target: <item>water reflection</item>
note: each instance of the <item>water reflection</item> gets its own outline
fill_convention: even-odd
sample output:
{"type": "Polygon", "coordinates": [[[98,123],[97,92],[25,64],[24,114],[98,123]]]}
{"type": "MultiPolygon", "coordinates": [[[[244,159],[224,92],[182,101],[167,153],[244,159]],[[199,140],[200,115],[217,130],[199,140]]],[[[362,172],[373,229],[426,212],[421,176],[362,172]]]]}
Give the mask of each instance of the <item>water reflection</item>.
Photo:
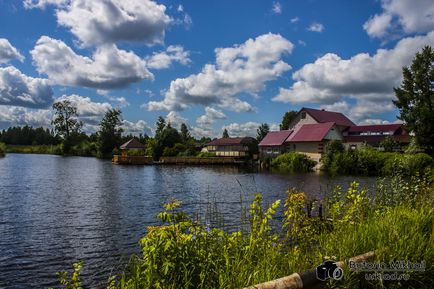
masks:
{"type": "MultiPolygon", "coordinates": [[[[69,268],[73,262],[82,258],[85,262],[83,274],[88,286],[104,288],[103,284],[112,271],[124,264],[130,254],[139,252],[138,240],[145,232],[145,227],[156,223],[155,217],[164,203],[173,198],[183,201],[185,209],[190,213],[197,212],[206,213],[208,209],[206,204],[211,201],[217,203],[225,225],[236,226],[240,221],[241,199],[246,207],[251,200],[254,192],[262,192],[266,203],[285,197],[285,190],[290,187],[296,187],[309,193],[312,198],[320,198],[336,184],[346,186],[354,178],[346,177],[330,179],[326,176],[317,174],[290,175],[282,173],[255,172],[234,167],[130,166],[116,166],[107,161],[92,158],[10,154],[0,160],[0,287],[14,288],[45,287],[56,285],[55,272],[69,268]]],[[[363,178],[358,180],[366,186],[371,186],[374,180],[370,178],[363,178]]]]}

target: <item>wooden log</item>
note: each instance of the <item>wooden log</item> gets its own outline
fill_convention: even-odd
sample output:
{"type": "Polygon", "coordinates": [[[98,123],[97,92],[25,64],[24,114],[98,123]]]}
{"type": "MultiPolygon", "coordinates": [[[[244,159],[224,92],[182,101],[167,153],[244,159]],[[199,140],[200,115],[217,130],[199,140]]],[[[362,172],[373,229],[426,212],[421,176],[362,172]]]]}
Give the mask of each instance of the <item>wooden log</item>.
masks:
{"type": "MultiPolygon", "coordinates": [[[[312,288],[323,282],[316,278],[316,273],[315,268],[301,273],[294,273],[288,276],[284,277],[274,280],[259,284],[244,288],[245,289],[293,289],[312,288]]],[[[351,258],[350,257],[349,262],[353,262],[358,263],[371,260],[375,257],[375,251],[371,251],[351,258]]],[[[337,266],[342,268],[346,265],[345,261],[335,262],[337,266]]]]}

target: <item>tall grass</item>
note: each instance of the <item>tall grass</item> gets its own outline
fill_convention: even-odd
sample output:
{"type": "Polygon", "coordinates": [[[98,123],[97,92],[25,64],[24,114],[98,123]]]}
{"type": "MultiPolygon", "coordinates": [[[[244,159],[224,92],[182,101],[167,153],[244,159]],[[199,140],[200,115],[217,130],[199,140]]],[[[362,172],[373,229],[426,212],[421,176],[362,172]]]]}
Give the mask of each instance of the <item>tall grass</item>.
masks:
{"type": "Polygon", "coordinates": [[[13,153],[44,154],[55,154],[59,155],[63,153],[62,152],[61,145],[12,145],[8,145],[6,149],[7,153],[13,153]]]}
{"type": "Polygon", "coordinates": [[[180,202],[176,201],[166,205],[163,211],[158,216],[162,223],[160,226],[149,227],[147,233],[141,240],[142,252],[141,256],[133,256],[125,271],[121,275],[110,277],[107,288],[240,288],[285,276],[292,273],[314,268],[320,264],[325,256],[335,256],[340,260],[346,260],[353,256],[374,250],[376,251],[376,261],[387,262],[401,260],[418,262],[425,260],[427,269],[423,272],[407,272],[411,278],[406,281],[367,281],[362,273],[355,273],[345,268],[344,279],[340,281],[331,281],[327,283],[328,287],[337,288],[434,288],[434,191],[432,174],[427,174],[421,177],[403,178],[399,176],[379,181],[376,194],[372,197],[354,181],[347,191],[337,187],[323,201],[323,218],[307,212],[310,203],[305,193],[294,189],[289,190],[283,206],[283,221],[275,223],[273,219],[280,204],[279,199],[267,207],[263,204],[261,195],[256,194],[249,210],[249,230],[229,233],[194,220],[182,211],[180,202]]]}
{"type": "Polygon", "coordinates": [[[6,146],[5,144],[0,142],[0,157],[4,157],[5,155],[6,150],[6,146]]]}

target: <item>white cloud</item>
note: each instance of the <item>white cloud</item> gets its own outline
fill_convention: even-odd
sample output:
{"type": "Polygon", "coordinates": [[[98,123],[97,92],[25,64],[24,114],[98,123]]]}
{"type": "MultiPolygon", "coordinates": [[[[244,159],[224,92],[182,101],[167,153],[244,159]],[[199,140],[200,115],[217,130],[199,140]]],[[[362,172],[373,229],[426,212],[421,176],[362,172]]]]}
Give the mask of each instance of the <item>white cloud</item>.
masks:
{"type": "Polygon", "coordinates": [[[272,99],[275,101],[298,103],[310,102],[328,104],[341,101],[343,97],[348,97],[360,100],[373,101],[389,101],[394,98],[393,87],[399,86],[402,78],[402,67],[410,64],[416,52],[420,50],[424,45],[434,43],[434,31],[424,36],[401,39],[393,49],[378,49],[376,53],[372,56],[366,53],[361,53],[354,56],[349,59],[343,59],[334,53],[329,53],[319,58],[313,63],[307,64],[293,74],[293,78],[296,82],[288,89],[284,88],[280,88],[279,94],[272,99]]]}
{"type": "Polygon", "coordinates": [[[273,2],[272,12],[276,14],[281,14],[282,12],[282,7],[280,2],[273,2]]]}
{"type": "Polygon", "coordinates": [[[123,133],[128,135],[130,134],[134,135],[145,134],[150,135],[152,134],[152,130],[150,126],[143,120],[139,120],[136,122],[132,122],[127,120],[123,120],[123,124],[122,127],[124,131],[123,133]]]}
{"type": "Polygon", "coordinates": [[[166,69],[170,67],[173,62],[177,62],[183,65],[188,65],[191,61],[189,58],[189,51],[185,51],[183,47],[179,45],[175,46],[170,45],[165,51],[156,52],[151,56],[146,57],[145,62],[146,60],[146,66],[150,69],[166,69]]]}
{"type": "Polygon", "coordinates": [[[199,125],[197,126],[204,127],[213,124],[216,120],[221,119],[226,119],[226,115],[221,111],[211,107],[206,106],[208,107],[205,107],[205,114],[197,118],[196,123],[199,125]]]}
{"type": "Polygon", "coordinates": [[[60,101],[67,100],[71,102],[71,104],[77,108],[77,113],[79,117],[90,117],[97,116],[101,117],[110,109],[113,107],[107,102],[102,103],[98,102],[94,102],[88,97],[81,96],[74,94],[72,95],[63,95],[55,100],[60,101]]]}
{"type": "Polygon", "coordinates": [[[372,119],[373,116],[380,116],[384,113],[396,110],[393,104],[390,100],[380,101],[371,101],[362,99],[358,100],[354,104],[350,105],[347,101],[340,101],[332,104],[326,105],[321,105],[321,108],[329,111],[333,111],[342,113],[350,118],[353,122],[358,123],[366,123],[368,119],[372,119]]]}
{"type": "Polygon", "coordinates": [[[11,44],[8,40],[4,38],[0,38],[0,64],[4,64],[14,59],[17,59],[22,62],[25,60],[24,56],[20,54],[20,52],[13,46],[11,44]]]}
{"type": "Polygon", "coordinates": [[[432,31],[434,28],[434,2],[431,0],[381,0],[383,11],[381,14],[377,14],[372,17],[362,26],[371,37],[376,37],[381,38],[400,30],[407,34],[412,33],[426,33],[432,31]]]}
{"type": "Polygon", "coordinates": [[[233,123],[226,125],[222,127],[222,131],[225,129],[227,129],[229,136],[233,137],[242,136],[248,136],[255,137],[257,133],[257,129],[262,124],[255,122],[248,122],[244,123],[233,123]]]}
{"type": "Polygon", "coordinates": [[[325,28],[323,24],[319,23],[312,23],[307,29],[308,31],[322,33],[325,28]]]}
{"type": "Polygon", "coordinates": [[[70,2],[70,0],[24,0],[23,2],[24,6],[26,9],[39,8],[43,9],[47,6],[49,5],[60,6],[65,6],[66,4],[70,2]]]}
{"type": "Polygon", "coordinates": [[[97,48],[91,58],[78,55],[69,47],[63,42],[43,35],[37,42],[33,50],[30,52],[38,72],[46,74],[50,80],[57,84],[69,86],[80,86],[103,89],[116,88],[124,87],[132,83],[147,79],[153,79],[153,75],[145,68],[145,62],[132,52],[118,49],[115,45],[105,45],[97,48]]]}
{"type": "Polygon", "coordinates": [[[172,81],[162,101],[152,101],[147,104],[149,110],[182,110],[193,105],[199,105],[208,106],[213,104],[236,111],[250,111],[255,110],[249,103],[238,98],[240,93],[255,94],[264,89],[266,82],[277,78],[290,69],[290,65],[282,61],[282,56],[287,53],[291,53],[293,46],[291,42],[279,35],[268,33],[248,40],[243,44],[228,48],[219,48],[215,49],[216,59],[216,64],[206,64],[200,73],[191,75],[186,78],[179,78],[172,81]]]}
{"type": "Polygon", "coordinates": [[[27,107],[32,108],[45,108],[51,105],[53,100],[53,91],[47,79],[36,78],[30,77],[22,73],[16,68],[12,66],[0,67],[0,105],[10,105],[27,107]]]}
{"type": "Polygon", "coordinates": [[[294,17],[290,19],[290,22],[294,24],[295,23],[299,22],[300,18],[299,20],[299,17],[294,17]]]}
{"type": "Polygon", "coordinates": [[[2,105],[0,108],[0,128],[7,128],[13,126],[18,126],[27,125],[37,127],[43,126],[44,127],[50,127],[51,123],[51,110],[47,109],[33,109],[15,106],[2,105]]]}
{"type": "Polygon", "coordinates": [[[379,37],[379,38],[384,36],[387,34],[387,30],[390,26],[391,25],[392,17],[390,14],[383,14],[379,15],[377,14],[369,19],[368,21],[364,23],[363,27],[366,31],[371,37],[379,37]]]}
{"type": "Polygon", "coordinates": [[[166,7],[149,0],[107,0],[103,1],[85,0],[70,0],[68,4],[63,8],[57,10],[57,19],[59,24],[70,28],[72,33],[78,38],[83,46],[90,46],[104,44],[113,44],[121,41],[134,42],[142,42],[149,45],[162,44],[164,40],[165,30],[173,20],[165,13],[166,7]]]}
{"type": "Polygon", "coordinates": [[[182,123],[186,123],[187,125],[187,119],[181,116],[178,112],[174,111],[170,111],[167,115],[165,119],[167,123],[170,123],[172,127],[179,129],[182,123]]]}
{"type": "Polygon", "coordinates": [[[191,133],[193,137],[197,138],[208,137],[213,138],[219,136],[210,128],[203,127],[199,127],[193,126],[195,127],[191,127],[191,133]]]}

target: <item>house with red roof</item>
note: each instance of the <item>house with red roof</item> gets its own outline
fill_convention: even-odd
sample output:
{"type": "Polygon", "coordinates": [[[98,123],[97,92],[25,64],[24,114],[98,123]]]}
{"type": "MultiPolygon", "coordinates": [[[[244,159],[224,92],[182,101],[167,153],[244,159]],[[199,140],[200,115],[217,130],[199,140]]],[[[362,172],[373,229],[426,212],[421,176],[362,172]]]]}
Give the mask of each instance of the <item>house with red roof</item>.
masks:
{"type": "Polygon", "coordinates": [[[388,136],[393,138],[402,143],[408,143],[410,138],[407,132],[402,128],[402,124],[394,124],[376,125],[358,126],[342,113],[308,108],[302,108],[290,124],[289,129],[276,132],[270,132],[259,144],[259,149],[261,157],[275,157],[282,153],[292,151],[304,153],[318,161],[324,151],[325,144],[329,141],[334,140],[341,140],[347,147],[356,148],[366,144],[376,146],[388,136]]]}
{"type": "Polygon", "coordinates": [[[247,157],[252,151],[253,146],[257,145],[256,139],[249,137],[227,137],[223,138],[216,139],[206,144],[205,152],[206,151],[211,153],[215,153],[216,156],[223,157],[247,157]]]}

